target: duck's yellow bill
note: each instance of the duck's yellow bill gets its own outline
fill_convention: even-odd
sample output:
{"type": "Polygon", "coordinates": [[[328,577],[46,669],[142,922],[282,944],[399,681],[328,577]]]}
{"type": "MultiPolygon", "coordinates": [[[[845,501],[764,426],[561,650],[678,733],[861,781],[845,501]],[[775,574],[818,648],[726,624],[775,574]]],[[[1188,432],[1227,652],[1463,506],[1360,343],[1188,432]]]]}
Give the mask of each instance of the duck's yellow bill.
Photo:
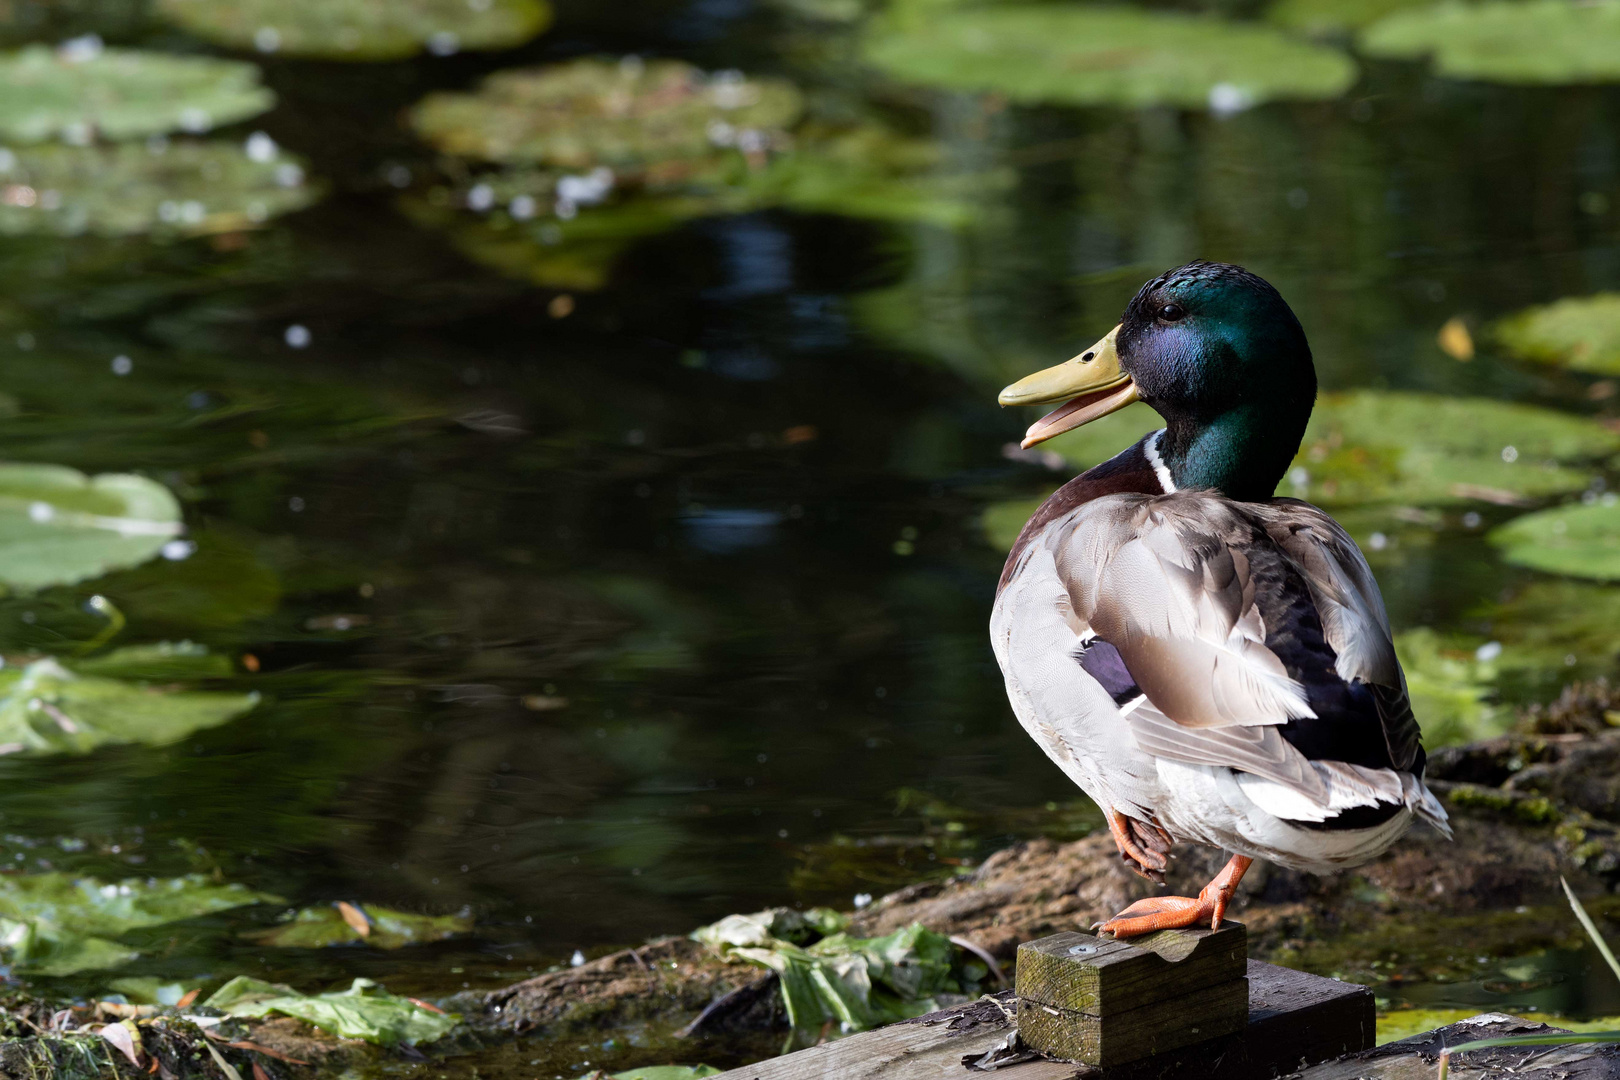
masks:
{"type": "Polygon", "coordinates": [[[1116,326],[1093,346],[1064,363],[1035,373],[1005,388],[998,396],[1000,405],[1035,405],[1063,401],[1062,405],[1028,428],[1021,446],[1028,448],[1062,433],[1118,410],[1138,400],[1137,388],[1128,374],[1121,369],[1115,343],[1120,327],[1116,326]]]}

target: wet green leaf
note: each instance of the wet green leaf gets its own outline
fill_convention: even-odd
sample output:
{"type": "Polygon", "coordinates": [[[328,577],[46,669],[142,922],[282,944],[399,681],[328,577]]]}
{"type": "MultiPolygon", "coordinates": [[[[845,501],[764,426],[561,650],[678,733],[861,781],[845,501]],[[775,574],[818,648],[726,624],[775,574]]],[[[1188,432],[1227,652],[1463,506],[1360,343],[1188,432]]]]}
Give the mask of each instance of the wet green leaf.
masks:
{"type": "Polygon", "coordinates": [[[289,988],[244,977],[233,979],[203,1003],[233,1016],[254,1017],[275,1013],[295,1017],[336,1035],[385,1045],[429,1043],[447,1034],[459,1019],[456,1015],[433,1011],[405,998],[390,995],[372,980],[358,977],[347,991],[309,995],[287,992],[289,988]]]}
{"type": "Polygon", "coordinates": [[[184,141],[83,147],[45,146],[19,149],[0,158],[0,234],[123,235],[142,233],[198,235],[251,229],[279,215],[310,205],[320,193],[307,179],[303,163],[266,143],[268,150],[255,159],[238,143],[184,141]]]}
{"type": "Polygon", "coordinates": [[[129,932],[260,902],[276,902],[278,898],[234,884],[219,885],[201,874],[169,879],[128,879],[114,884],[55,872],[29,875],[0,876],[0,949],[15,967],[39,974],[58,975],[117,966],[138,954],[113,940],[129,932]]]}
{"type": "Polygon", "coordinates": [[[162,747],[182,740],[198,730],[219,726],[256,706],[258,694],[178,690],[168,686],[149,686],[131,681],[76,675],[54,659],[41,659],[21,669],[0,670],[0,753],[87,753],[101,745],[133,743],[162,747]]]}
{"type": "Polygon", "coordinates": [[[152,557],[181,531],[179,505],[165,486],[132,474],[104,474],[93,477],[59,465],[0,464],[0,582],[23,590],[77,582],[117,568],[133,566],[152,557]]]}
{"type": "Polygon", "coordinates": [[[1521,516],[1493,530],[1488,538],[1500,551],[1503,559],[1513,564],[1550,573],[1607,581],[1620,581],[1620,502],[1612,493],[1591,503],[1574,503],[1521,516]]]}
{"type": "Polygon", "coordinates": [[[1620,80],[1620,0],[1588,0],[1579,4],[1561,0],[1490,0],[1481,4],[1449,1],[1435,6],[1392,14],[1362,32],[1358,43],[1369,55],[1399,59],[1430,58],[1437,73],[1451,77],[1509,83],[1572,84],[1620,80]]]}
{"type": "Polygon", "coordinates": [[[1356,80],[1356,66],[1345,54],[1329,47],[1294,40],[1269,27],[1228,22],[1209,17],[1134,10],[1123,6],[1034,4],[942,9],[932,5],[904,5],[876,26],[863,45],[866,60],[898,80],[942,89],[999,92],[1016,101],[1128,106],[1172,105],[1228,111],[1276,99],[1314,100],[1338,97],[1356,80]]]}
{"type": "Polygon", "coordinates": [[[774,941],[783,941],[795,944],[807,944],[829,934],[841,932],[848,924],[848,918],[827,908],[814,908],[804,912],[787,908],[774,908],[751,914],[734,914],[692,932],[693,939],[722,951],[730,947],[767,947],[774,941]]]}
{"type": "Polygon", "coordinates": [[[470,174],[453,188],[438,188],[429,200],[409,199],[406,211],[422,222],[448,228],[458,247],[477,260],[552,288],[602,288],[618,254],[633,241],[695,218],[782,206],[803,210],[959,227],[972,218],[986,186],[1010,183],[1010,174],[944,169],[937,143],[905,136],[872,121],[800,122],[802,97],[790,82],[707,72],[677,61],[644,62],[634,57],[621,61],[585,59],[540,69],[499,72],[475,92],[430,95],[412,114],[418,132],[441,149],[475,161],[500,162],[503,168],[470,174]]]}
{"type": "Polygon", "coordinates": [[[799,119],[803,99],[793,84],[774,78],[749,78],[733,73],[708,74],[682,61],[591,58],[538,68],[501,71],[486,78],[475,93],[435,93],[411,111],[411,122],[421,136],[445,152],[492,162],[542,164],[575,170],[601,165],[616,167],[676,167],[682,161],[705,158],[729,145],[762,151],[785,142],[785,130],[799,119]]]}
{"type": "Polygon", "coordinates": [[[224,656],[210,652],[206,647],[189,641],[124,646],[101,655],[72,661],[70,665],[76,674],[106,678],[163,681],[206,679],[229,677],[233,672],[230,661],[224,656]]]}
{"type": "Polygon", "coordinates": [[[1530,308],[1501,320],[1494,327],[1495,338],[1512,354],[1525,359],[1606,375],[1620,374],[1620,293],[1604,293],[1591,296],[1565,298],[1550,304],[1530,308]]]}
{"type": "Polygon", "coordinates": [[[380,949],[396,949],[410,944],[438,941],[472,930],[473,919],[465,915],[430,916],[406,912],[368,904],[355,905],[365,915],[370,928],[364,936],[348,923],[334,904],[302,909],[276,927],[246,935],[254,942],[278,947],[315,948],[361,943],[380,949]]]}
{"type": "Polygon", "coordinates": [[[962,990],[954,971],[955,948],[948,939],[917,924],[884,936],[869,939],[853,938],[840,930],[843,919],[816,913],[807,919],[788,909],[774,909],[750,915],[734,915],[693,932],[692,937],[709,945],[725,957],[760,965],[780,974],[785,1004],[794,1029],[802,1034],[818,1031],[828,1020],[847,1030],[862,1030],[932,1010],[936,994],[962,990]]]}
{"type": "Polygon", "coordinates": [[[1265,11],[1265,20],[1275,25],[1314,36],[1339,35],[1365,27],[1394,12],[1407,8],[1428,6],[1434,0],[1278,0],[1265,11]]]}
{"type": "Polygon", "coordinates": [[[241,49],[331,60],[380,61],[406,59],[425,50],[441,56],[463,50],[492,50],[516,47],[540,33],[552,20],[551,10],[544,0],[158,0],[158,11],[191,33],[215,43],[241,49]]]}
{"type": "Polygon", "coordinates": [[[1620,449],[1620,437],[1593,420],[1526,404],[1413,393],[1363,390],[1320,397],[1293,469],[1277,491],[1330,507],[1374,502],[1437,505],[1479,501],[1507,503],[1575,492],[1587,486],[1591,473],[1581,466],[1620,449]]]}
{"type": "Polygon", "coordinates": [[[0,57],[0,82],[7,90],[0,98],[0,140],[12,143],[35,143],[59,140],[82,145],[98,139],[121,140],[182,131],[197,134],[263,113],[274,105],[274,95],[260,84],[258,69],[252,64],[196,56],[94,47],[85,52],[35,45],[0,57]]]}

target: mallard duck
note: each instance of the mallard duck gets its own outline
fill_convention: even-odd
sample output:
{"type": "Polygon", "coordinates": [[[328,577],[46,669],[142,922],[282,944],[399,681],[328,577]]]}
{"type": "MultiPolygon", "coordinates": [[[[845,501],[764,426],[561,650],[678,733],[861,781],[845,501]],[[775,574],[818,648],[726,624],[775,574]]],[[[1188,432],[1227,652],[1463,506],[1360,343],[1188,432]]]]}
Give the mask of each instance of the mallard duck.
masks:
{"type": "Polygon", "coordinates": [[[1274,286],[1239,266],[1195,261],[1146,282],[1105,337],[1072,359],[1008,386],[998,397],[1003,406],[1063,402],[1026,431],[1027,448],[1141,400],[1158,412],[1166,425],[1059,488],[1026,523],[1004,564],[991,621],[993,645],[1017,719],[1052,760],[1101,807],[1121,856],[1137,873],[1161,883],[1173,842],[1192,842],[1232,852],[1231,860],[1197,897],[1150,896],[1095,927],[1119,937],[1206,923],[1218,927],[1243,875],[1256,857],[1315,874],[1355,866],[1378,856],[1420,818],[1449,837],[1446,811],[1423,783],[1425,755],[1378,586],[1354,540],[1328,514],[1304,501],[1272,496],[1299,447],[1317,392],[1312,355],[1300,323],[1274,286]]]}

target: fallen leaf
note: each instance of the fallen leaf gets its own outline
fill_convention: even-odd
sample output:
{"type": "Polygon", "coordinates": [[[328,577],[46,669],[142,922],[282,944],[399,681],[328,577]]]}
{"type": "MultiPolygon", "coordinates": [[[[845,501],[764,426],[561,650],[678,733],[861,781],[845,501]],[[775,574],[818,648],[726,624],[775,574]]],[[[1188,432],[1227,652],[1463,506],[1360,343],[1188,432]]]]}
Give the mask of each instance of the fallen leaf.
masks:
{"type": "Polygon", "coordinates": [[[141,1066],[141,1051],[139,1034],[132,1021],[125,1021],[104,1025],[99,1033],[103,1039],[116,1048],[135,1066],[141,1066]]]}
{"type": "Polygon", "coordinates": [[[1437,344],[1442,351],[1455,360],[1466,362],[1473,359],[1475,352],[1475,345],[1466,323],[1461,316],[1455,316],[1443,324],[1437,335],[1437,344]]]}
{"type": "Polygon", "coordinates": [[[421,999],[413,997],[407,997],[406,1000],[419,1007],[442,1015],[448,1015],[443,1009],[431,1003],[421,999]]]}
{"type": "Polygon", "coordinates": [[[193,988],[185,993],[176,1003],[175,1007],[181,1009],[186,1008],[193,1004],[199,995],[200,988],[193,988]]]}
{"type": "Polygon", "coordinates": [[[252,1070],[255,1080],[270,1080],[269,1075],[257,1061],[252,1061],[252,1070]]]}
{"type": "Polygon", "coordinates": [[[371,933],[371,924],[365,913],[355,906],[347,902],[339,901],[336,906],[344,921],[363,938],[369,937],[371,933]]]}

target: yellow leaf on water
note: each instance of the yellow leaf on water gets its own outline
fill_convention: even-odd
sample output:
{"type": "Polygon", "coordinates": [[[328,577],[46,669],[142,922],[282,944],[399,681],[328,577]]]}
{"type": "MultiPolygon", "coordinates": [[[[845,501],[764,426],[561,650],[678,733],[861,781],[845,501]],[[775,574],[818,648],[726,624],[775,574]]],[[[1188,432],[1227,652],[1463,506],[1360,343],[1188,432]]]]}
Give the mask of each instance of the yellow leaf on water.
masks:
{"type": "Polygon", "coordinates": [[[1456,360],[1465,362],[1471,360],[1475,353],[1474,341],[1466,323],[1461,316],[1455,316],[1442,325],[1437,335],[1437,344],[1444,353],[1456,360]]]}

